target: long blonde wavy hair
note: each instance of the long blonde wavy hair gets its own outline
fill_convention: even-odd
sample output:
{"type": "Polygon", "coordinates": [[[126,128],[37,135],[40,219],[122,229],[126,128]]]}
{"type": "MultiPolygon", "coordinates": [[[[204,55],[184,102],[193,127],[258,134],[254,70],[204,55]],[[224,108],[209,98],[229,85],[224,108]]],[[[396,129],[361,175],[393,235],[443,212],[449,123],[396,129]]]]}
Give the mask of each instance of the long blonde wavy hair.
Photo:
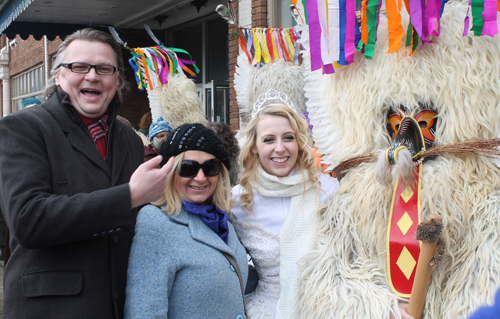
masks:
{"type": "MultiPolygon", "coordinates": [[[[166,206],[162,210],[174,216],[178,215],[182,209],[182,202],[183,198],[179,195],[175,187],[176,180],[179,178],[178,172],[179,172],[181,163],[184,158],[184,152],[175,157],[174,164],[174,168],[167,176],[167,186],[163,194],[160,199],[152,204],[158,207],[166,206]]],[[[217,186],[209,201],[214,205],[225,212],[230,213],[233,203],[231,199],[231,189],[229,173],[226,167],[222,165],[220,173],[218,175],[217,186]]]]}
{"type": "MultiPolygon", "coordinates": [[[[252,148],[256,146],[257,124],[261,118],[267,116],[279,116],[288,119],[295,134],[298,145],[298,155],[296,165],[300,170],[303,175],[305,170],[310,181],[319,189],[319,183],[318,179],[319,171],[314,165],[314,159],[312,143],[308,129],[308,125],[305,119],[286,105],[274,103],[261,110],[249,123],[244,132],[246,139],[241,148],[239,159],[241,169],[240,178],[240,184],[243,189],[241,196],[242,208],[252,213],[253,195],[252,183],[257,180],[258,168],[260,164],[259,155],[252,152],[252,148]]],[[[307,176],[303,176],[304,182],[307,176]]]]}

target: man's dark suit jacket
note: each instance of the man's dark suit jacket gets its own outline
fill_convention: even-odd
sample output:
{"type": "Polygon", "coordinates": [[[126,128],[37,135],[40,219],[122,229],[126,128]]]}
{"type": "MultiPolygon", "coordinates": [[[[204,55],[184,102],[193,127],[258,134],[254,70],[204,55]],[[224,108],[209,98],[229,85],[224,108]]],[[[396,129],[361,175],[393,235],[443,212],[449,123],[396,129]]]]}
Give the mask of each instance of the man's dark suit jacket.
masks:
{"type": "Polygon", "coordinates": [[[58,89],[49,99],[40,105],[16,112],[0,120],[0,202],[11,232],[11,257],[5,269],[4,308],[4,317],[12,319],[53,318],[122,318],[123,312],[127,265],[137,210],[132,210],[128,183],[132,173],[143,161],[143,146],[139,138],[131,128],[115,118],[119,103],[115,100],[109,105],[111,124],[109,131],[106,162],[101,156],[86,126],[62,90],[58,89]]]}

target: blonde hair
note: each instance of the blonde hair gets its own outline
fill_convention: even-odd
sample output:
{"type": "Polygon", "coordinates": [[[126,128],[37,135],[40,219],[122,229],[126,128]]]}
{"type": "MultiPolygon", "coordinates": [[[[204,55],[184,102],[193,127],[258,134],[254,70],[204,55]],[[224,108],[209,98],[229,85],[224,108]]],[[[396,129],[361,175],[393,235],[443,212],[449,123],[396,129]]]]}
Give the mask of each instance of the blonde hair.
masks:
{"type": "Polygon", "coordinates": [[[314,165],[314,157],[312,143],[308,130],[308,124],[304,118],[284,104],[279,104],[275,103],[268,106],[261,110],[249,123],[245,130],[246,139],[241,148],[239,159],[241,168],[240,179],[240,184],[243,189],[241,196],[242,208],[253,213],[252,207],[253,201],[253,190],[251,184],[257,180],[258,167],[260,163],[258,154],[253,154],[252,149],[256,145],[257,125],[260,119],[265,116],[279,116],[288,119],[295,134],[298,145],[298,157],[295,165],[300,169],[303,175],[305,170],[310,181],[319,189],[319,183],[318,178],[319,170],[314,165]]]}
{"type": "MultiPolygon", "coordinates": [[[[182,202],[183,198],[179,195],[175,187],[176,180],[179,178],[178,172],[179,172],[181,163],[184,158],[184,152],[175,157],[174,164],[174,168],[167,176],[167,186],[161,198],[152,204],[158,207],[165,206],[162,210],[174,216],[178,215],[182,209],[182,202]]],[[[233,203],[231,199],[231,188],[228,169],[222,164],[221,170],[218,176],[216,189],[209,200],[214,205],[225,212],[230,213],[233,203]]]]}

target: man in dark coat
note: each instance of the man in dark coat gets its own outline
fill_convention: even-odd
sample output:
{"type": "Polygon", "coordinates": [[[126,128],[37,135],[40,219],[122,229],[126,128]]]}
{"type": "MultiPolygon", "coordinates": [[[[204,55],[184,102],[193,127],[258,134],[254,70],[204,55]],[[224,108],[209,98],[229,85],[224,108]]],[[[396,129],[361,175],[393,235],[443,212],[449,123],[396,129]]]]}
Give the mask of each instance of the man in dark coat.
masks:
{"type": "Polygon", "coordinates": [[[107,33],[85,28],[72,34],[61,44],[52,72],[54,76],[46,90],[47,100],[40,105],[16,112],[0,120],[0,204],[10,231],[12,255],[5,269],[4,316],[11,319],[45,318],[119,318],[123,316],[124,295],[128,259],[138,207],[159,198],[166,186],[166,176],[172,166],[172,159],[167,168],[157,169],[162,156],[143,164],[143,146],[140,139],[132,129],[116,118],[124,86],[123,63],[120,48],[107,33]]]}

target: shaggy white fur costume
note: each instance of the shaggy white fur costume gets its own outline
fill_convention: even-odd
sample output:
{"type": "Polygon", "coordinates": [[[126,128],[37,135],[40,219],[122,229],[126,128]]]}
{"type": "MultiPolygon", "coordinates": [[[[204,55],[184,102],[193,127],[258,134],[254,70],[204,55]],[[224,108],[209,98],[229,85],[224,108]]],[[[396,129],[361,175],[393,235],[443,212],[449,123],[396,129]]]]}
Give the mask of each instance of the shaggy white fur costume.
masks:
{"type": "MultiPolygon", "coordinates": [[[[367,60],[358,53],[354,64],[338,69],[335,74],[321,77],[322,85],[320,100],[324,111],[316,111],[321,105],[308,104],[312,124],[323,122],[312,130],[320,153],[329,154],[328,161],[334,166],[354,156],[385,151],[391,144],[386,128],[387,112],[391,106],[405,105],[414,108],[418,102],[432,103],[438,112],[439,124],[436,134],[436,143],[449,143],[476,138],[495,138],[500,134],[500,38],[462,36],[466,6],[451,1],[446,5],[442,19],[440,36],[409,57],[409,48],[388,55],[387,19],[381,17],[373,60],[367,60]]],[[[319,240],[324,248],[310,253],[302,260],[304,280],[302,285],[301,318],[356,318],[389,319],[392,311],[397,319],[401,316],[396,304],[401,299],[391,291],[387,277],[386,242],[389,213],[396,174],[393,174],[393,185],[385,186],[378,183],[375,176],[376,162],[361,165],[347,172],[327,210],[321,217],[319,240]]],[[[432,213],[441,214],[444,226],[443,237],[446,245],[442,263],[433,271],[423,318],[465,318],[478,306],[492,302],[494,293],[500,284],[500,171],[492,159],[474,155],[454,156],[446,155],[424,163],[420,197],[422,221],[432,213]]]]}

